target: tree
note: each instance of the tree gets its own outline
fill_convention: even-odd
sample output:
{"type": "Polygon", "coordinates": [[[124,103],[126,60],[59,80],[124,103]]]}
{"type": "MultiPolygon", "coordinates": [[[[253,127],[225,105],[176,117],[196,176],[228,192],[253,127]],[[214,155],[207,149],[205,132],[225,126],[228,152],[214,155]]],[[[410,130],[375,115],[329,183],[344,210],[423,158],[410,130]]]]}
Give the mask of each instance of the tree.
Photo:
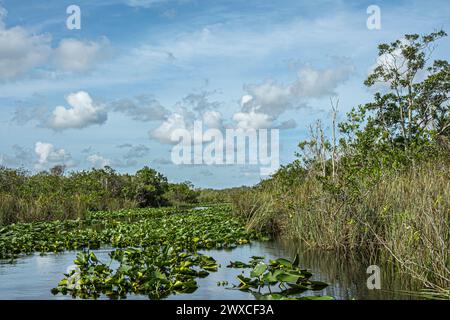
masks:
{"type": "Polygon", "coordinates": [[[171,203],[175,205],[186,204],[191,204],[198,203],[198,199],[200,192],[194,189],[194,185],[191,182],[188,181],[180,183],[170,184],[169,189],[167,195],[171,203]]]}
{"type": "Polygon", "coordinates": [[[379,84],[383,90],[374,94],[374,101],[354,108],[348,115],[348,120],[340,125],[341,132],[347,135],[347,140],[342,140],[343,145],[361,161],[370,161],[386,165],[385,160],[389,162],[393,159],[401,163],[413,161],[415,157],[426,154],[424,151],[440,136],[444,135],[448,136],[450,123],[449,112],[448,94],[450,87],[450,67],[447,61],[439,60],[429,63],[435,48],[435,41],[447,35],[443,30],[422,36],[415,34],[406,35],[401,39],[388,44],[379,44],[378,61],[376,66],[365,82],[365,86],[372,87],[379,84]]]}
{"type": "Polygon", "coordinates": [[[66,166],[64,165],[56,165],[50,169],[50,171],[51,175],[56,176],[60,176],[64,175],[64,170],[65,172],[66,166]]]}
{"type": "Polygon", "coordinates": [[[155,170],[146,166],[143,168],[136,172],[137,188],[136,196],[136,200],[140,207],[153,207],[166,205],[167,201],[164,196],[168,189],[168,182],[166,177],[160,173],[155,170]]]}

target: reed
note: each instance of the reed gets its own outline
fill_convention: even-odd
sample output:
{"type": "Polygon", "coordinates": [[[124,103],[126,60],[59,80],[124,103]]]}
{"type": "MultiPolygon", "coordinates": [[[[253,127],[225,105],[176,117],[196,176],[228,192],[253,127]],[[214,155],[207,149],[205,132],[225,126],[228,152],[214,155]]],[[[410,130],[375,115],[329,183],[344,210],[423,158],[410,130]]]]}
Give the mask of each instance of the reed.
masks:
{"type": "Polygon", "coordinates": [[[449,165],[446,161],[425,164],[399,172],[395,171],[385,173],[375,184],[362,184],[358,197],[352,197],[344,192],[338,196],[325,188],[311,176],[306,177],[302,182],[289,188],[282,185],[282,181],[275,179],[269,183],[249,191],[236,195],[232,199],[234,213],[244,218],[247,223],[247,228],[260,230],[265,228],[277,233],[287,239],[298,240],[310,247],[361,252],[367,256],[381,253],[387,259],[392,261],[421,282],[426,287],[442,293],[448,292],[450,286],[449,255],[448,248],[449,240],[449,210],[450,206],[449,165]]]}

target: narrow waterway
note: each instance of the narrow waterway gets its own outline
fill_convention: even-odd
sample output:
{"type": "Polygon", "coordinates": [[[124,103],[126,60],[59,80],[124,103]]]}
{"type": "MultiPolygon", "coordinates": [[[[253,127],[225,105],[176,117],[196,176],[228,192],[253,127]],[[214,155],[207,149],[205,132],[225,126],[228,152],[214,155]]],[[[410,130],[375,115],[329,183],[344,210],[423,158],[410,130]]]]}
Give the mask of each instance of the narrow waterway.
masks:
{"type": "MultiPolygon", "coordinates": [[[[351,256],[345,256],[319,250],[308,250],[291,242],[271,241],[267,242],[256,242],[249,245],[239,246],[232,250],[211,250],[202,252],[215,258],[220,265],[219,270],[202,279],[196,279],[199,287],[193,294],[185,294],[171,295],[166,299],[254,299],[253,294],[236,290],[230,290],[233,284],[238,284],[236,276],[243,272],[243,269],[226,268],[230,261],[248,261],[251,256],[265,256],[267,260],[281,257],[292,258],[298,252],[300,260],[301,267],[308,269],[314,274],[313,279],[330,283],[329,287],[320,291],[306,292],[302,295],[329,295],[339,299],[408,299],[413,298],[403,291],[414,290],[414,282],[407,276],[393,271],[389,264],[380,262],[375,264],[380,265],[381,273],[381,290],[368,290],[367,285],[367,277],[366,270],[369,264],[351,256]],[[217,282],[228,281],[228,286],[218,286],[217,282]]],[[[41,255],[37,254],[20,257],[12,264],[7,261],[0,260],[0,299],[73,299],[69,296],[52,295],[50,290],[56,286],[73,263],[77,252],[70,251],[65,253],[41,255]]],[[[108,254],[112,249],[94,250],[99,259],[106,262],[110,261],[108,254]]],[[[147,296],[129,296],[128,299],[147,299],[147,296]]]]}

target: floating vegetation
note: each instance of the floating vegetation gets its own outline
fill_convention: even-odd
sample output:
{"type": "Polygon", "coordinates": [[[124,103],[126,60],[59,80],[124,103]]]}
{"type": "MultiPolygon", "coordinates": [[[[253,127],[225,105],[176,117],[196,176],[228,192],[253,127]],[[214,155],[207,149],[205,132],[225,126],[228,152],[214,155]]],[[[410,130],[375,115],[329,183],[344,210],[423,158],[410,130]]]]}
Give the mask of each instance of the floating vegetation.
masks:
{"type": "Polygon", "coordinates": [[[181,242],[184,249],[193,252],[199,249],[208,249],[233,248],[240,244],[248,243],[254,239],[267,239],[260,233],[246,231],[240,219],[231,216],[229,206],[221,206],[214,206],[204,210],[177,210],[173,208],[154,208],[123,210],[112,212],[98,212],[89,214],[85,220],[75,220],[13,224],[0,229],[0,259],[14,259],[21,254],[60,252],[67,250],[97,249],[104,245],[119,248],[173,245],[181,242]]]}
{"type": "Polygon", "coordinates": [[[198,288],[195,279],[208,276],[210,272],[217,271],[218,266],[214,258],[201,254],[189,253],[180,248],[169,246],[151,246],[144,249],[131,248],[114,250],[109,254],[111,261],[107,264],[100,262],[92,251],[79,253],[75,262],[77,268],[73,270],[51,291],[55,294],[70,294],[74,297],[89,298],[98,298],[102,294],[114,299],[125,298],[129,294],[137,294],[146,295],[151,299],[160,299],[172,293],[192,293],[198,288]],[[113,261],[119,264],[114,271],[110,266],[113,261]]]}
{"type": "Polygon", "coordinates": [[[217,271],[218,266],[214,258],[196,252],[201,249],[212,249],[233,248],[241,244],[250,243],[253,239],[265,240],[264,234],[245,231],[241,220],[231,216],[229,207],[221,205],[199,210],[180,210],[173,208],[152,208],[90,213],[85,220],[41,222],[10,225],[0,229],[0,258],[13,260],[22,254],[61,252],[65,250],[82,250],[74,262],[76,268],[66,275],[52,292],[56,294],[61,293],[83,298],[97,298],[103,294],[111,298],[124,298],[130,294],[144,294],[153,299],[160,299],[172,293],[191,293],[197,289],[196,278],[206,277],[209,273],[217,271]],[[109,254],[110,260],[106,263],[100,261],[90,249],[97,249],[104,246],[117,248],[109,254]],[[117,268],[110,267],[117,264],[117,268]]]}
{"type": "MultiPolygon", "coordinates": [[[[268,240],[266,236],[260,232],[246,231],[241,220],[231,215],[230,207],[226,205],[217,205],[202,210],[166,208],[137,209],[90,213],[84,220],[52,221],[10,225],[0,229],[0,258],[13,260],[23,254],[57,252],[68,250],[80,250],[74,263],[76,267],[65,275],[52,291],[53,294],[62,294],[85,299],[98,298],[103,295],[113,299],[123,299],[130,295],[145,295],[152,299],[161,299],[171,294],[192,293],[199,287],[195,279],[206,277],[212,272],[216,272],[219,266],[214,258],[197,251],[208,249],[231,249],[254,240],[268,240]],[[92,250],[102,247],[111,247],[108,261],[100,261],[92,250]]],[[[311,274],[297,267],[297,263],[282,259],[272,260],[267,264],[263,263],[264,257],[253,256],[249,263],[232,262],[230,268],[252,268],[249,278],[240,274],[239,290],[255,290],[254,294],[257,299],[291,298],[292,294],[307,290],[316,290],[325,284],[308,280],[311,274]],[[260,287],[278,285],[282,291],[278,292],[261,293],[260,287]]],[[[218,286],[228,286],[227,281],[221,281],[218,286]]]]}
{"type": "Polygon", "coordinates": [[[251,269],[249,276],[241,274],[236,277],[240,283],[233,288],[240,290],[250,292],[254,295],[256,299],[263,300],[267,299],[286,300],[294,299],[309,300],[328,300],[334,298],[327,296],[306,296],[298,297],[298,295],[309,290],[317,291],[323,289],[329,285],[323,282],[310,280],[312,274],[305,269],[301,269],[299,266],[298,256],[292,261],[283,258],[279,258],[275,260],[270,259],[268,263],[264,262],[265,257],[253,256],[247,264],[239,261],[232,262],[226,267],[233,268],[246,268],[251,269]],[[273,290],[274,287],[280,289],[276,293],[273,290]],[[262,293],[264,288],[267,288],[267,292],[262,293]]]}

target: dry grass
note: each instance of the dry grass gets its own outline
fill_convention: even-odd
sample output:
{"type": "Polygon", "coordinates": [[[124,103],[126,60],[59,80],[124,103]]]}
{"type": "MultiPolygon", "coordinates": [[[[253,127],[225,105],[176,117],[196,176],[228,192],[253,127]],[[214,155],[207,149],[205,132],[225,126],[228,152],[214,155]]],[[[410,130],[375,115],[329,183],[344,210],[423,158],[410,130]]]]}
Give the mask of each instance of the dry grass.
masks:
{"type": "Polygon", "coordinates": [[[344,194],[338,197],[327,191],[314,179],[307,178],[300,186],[287,190],[277,180],[264,188],[233,197],[234,211],[245,218],[249,228],[260,229],[267,227],[280,233],[288,239],[298,239],[309,246],[330,249],[361,251],[368,255],[381,252],[385,257],[397,263],[402,269],[421,281],[424,286],[440,292],[445,292],[450,288],[449,254],[449,212],[450,190],[449,179],[450,175],[448,163],[426,165],[400,173],[388,173],[375,185],[360,190],[360,196],[352,200],[344,194]]]}
{"type": "Polygon", "coordinates": [[[118,199],[110,199],[94,204],[87,198],[76,194],[69,197],[62,197],[46,195],[42,195],[36,198],[22,198],[7,194],[0,194],[0,225],[7,225],[12,223],[25,222],[60,220],[83,218],[88,211],[91,210],[93,205],[102,210],[115,210],[125,208],[134,208],[138,205],[133,201],[118,199]]]}

